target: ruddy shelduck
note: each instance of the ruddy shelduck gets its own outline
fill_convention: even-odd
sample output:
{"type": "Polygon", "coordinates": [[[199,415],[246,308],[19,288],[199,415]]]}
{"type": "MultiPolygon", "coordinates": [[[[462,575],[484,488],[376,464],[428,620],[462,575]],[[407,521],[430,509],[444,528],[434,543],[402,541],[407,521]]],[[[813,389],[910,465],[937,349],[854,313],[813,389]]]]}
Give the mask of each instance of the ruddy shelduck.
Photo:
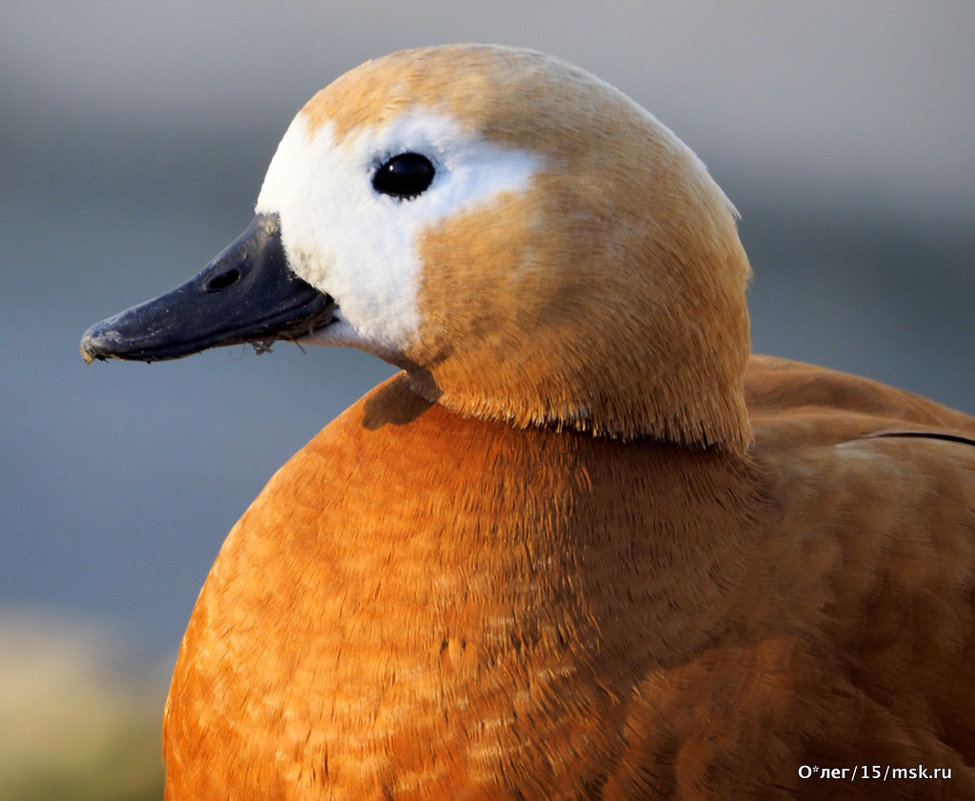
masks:
{"type": "Polygon", "coordinates": [[[751,353],[745,289],[751,276],[731,205],[696,156],[656,119],[613,87],[553,57],[509,47],[462,45],[407,51],[366,63],[335,81],[300,110],[273,156],[250,228],[199,275],[172,292],[91,327],[81,344],[85,359],[165,360],[221,344],[283,340],[358,347],[403,368],[332,422],[277,473],[230,533],[200,594],[179,653],[165,714],[167,799],[975,798],[975,419],[869,380],[751,353]]]}

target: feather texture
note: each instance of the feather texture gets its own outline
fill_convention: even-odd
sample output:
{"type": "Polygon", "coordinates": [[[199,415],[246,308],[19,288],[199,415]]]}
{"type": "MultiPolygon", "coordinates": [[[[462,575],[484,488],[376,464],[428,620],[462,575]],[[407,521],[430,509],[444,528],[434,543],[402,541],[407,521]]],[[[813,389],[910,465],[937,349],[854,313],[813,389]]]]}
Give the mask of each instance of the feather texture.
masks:
{"type": "Polygon", "coordinates": [[[324,344],[355,344],[405,368],[333,421],[279,471],[230,533],[198,599],[177,662],[165,715],[166,797],[172,801],[320,799],[598,799],[975,798],[975,664],[972,593],[975,586],[975,419],[896,389],[823,369],[749,354],[745,289],[750,274],[730,204],[695,156],[661,124],[613,88],[553,58],[507,48],[464,46],[401,53],[361,66],[315,97],[286,135],[262,192],[259,212],[279,218],[288,262],[299,277],[335,298],[331,323],[311,337],[324,344]],[[394,200],[372,194],[369,169],[395,152],[397,130],[409,131],[401,146],[437,167],[427,197],[394,200]],[[457,204],[442,193],[452,169],[472,177],[457,204]],[[343,215],[339,232],[323,210],[341,208],[348,196],[368,211],[343,215]],[[396,287],[395,324],[383,330],[381,312],[396,287]],[[476,176],[487,163],[503,169],[495,184],[476,176]],[[897,770],[889,782],[876,779],[877,766],[897,770]],[[355,273],[359,246],[370,274],[355,273]],[[927,779],[899,771],[950,771],[927,779]]]}

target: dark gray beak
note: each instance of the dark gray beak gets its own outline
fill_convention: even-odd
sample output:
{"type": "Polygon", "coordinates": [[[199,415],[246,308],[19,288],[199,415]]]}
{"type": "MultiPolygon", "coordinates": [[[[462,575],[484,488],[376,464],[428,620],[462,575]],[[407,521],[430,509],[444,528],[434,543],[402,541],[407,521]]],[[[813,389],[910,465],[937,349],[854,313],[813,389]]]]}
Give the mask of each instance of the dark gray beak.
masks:
{"type": "Polygon", "coordinates": [[[81,353],[86,362],[111,358],[149,362],[177,358],[217,346],[252,342],[266,344],[277,339],[295,339],[331,323],[334,300],[289,271],[281,239],[278,215],[258,214],[244,233],[198,274],[169,293],[126,310],[89,328],[82,337],[81,353]]]}

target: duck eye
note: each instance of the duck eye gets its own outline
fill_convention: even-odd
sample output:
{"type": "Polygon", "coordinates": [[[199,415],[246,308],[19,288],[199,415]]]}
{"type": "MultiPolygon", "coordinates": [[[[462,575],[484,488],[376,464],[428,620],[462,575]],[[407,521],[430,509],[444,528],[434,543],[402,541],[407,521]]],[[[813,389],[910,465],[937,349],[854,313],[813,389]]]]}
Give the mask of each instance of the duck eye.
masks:
{"type": "Polygon", "coordinates": [[[373,176],[372,185],[378,192],[402,199],[410,199],[423,193],[432,183],[435,173],[434,167],[430,160],[417,153],[409,152],[394,156],[381,165],[373,176]]]}

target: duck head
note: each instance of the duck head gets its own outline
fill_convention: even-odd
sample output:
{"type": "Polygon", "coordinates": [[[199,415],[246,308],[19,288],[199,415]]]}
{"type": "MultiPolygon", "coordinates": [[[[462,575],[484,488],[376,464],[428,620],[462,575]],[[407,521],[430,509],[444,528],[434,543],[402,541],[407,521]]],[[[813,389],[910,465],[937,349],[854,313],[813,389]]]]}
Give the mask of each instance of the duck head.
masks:
{"type": "Polygon", "coordinates": [[[522,426],[549,425],[626,438],[651,437],[687,445],[742,450],[751,438],[741,383],[750,347],[745,296],[750,269],[738,237],[734,209],[697,157],[653,116],[614,88],[572,65],[536,52],[496,46],[462,45],[400,52],[362,65],[318,93],[293,120],[269,166],[250,228],[201,273],[172,292],[94,325],[82,339],[85,360],[116,358],[150,361],[182,356],[217,345],[288,338],[315,344],[359,347],[405,369],[416,392],[460,414],[522,426]]]}

